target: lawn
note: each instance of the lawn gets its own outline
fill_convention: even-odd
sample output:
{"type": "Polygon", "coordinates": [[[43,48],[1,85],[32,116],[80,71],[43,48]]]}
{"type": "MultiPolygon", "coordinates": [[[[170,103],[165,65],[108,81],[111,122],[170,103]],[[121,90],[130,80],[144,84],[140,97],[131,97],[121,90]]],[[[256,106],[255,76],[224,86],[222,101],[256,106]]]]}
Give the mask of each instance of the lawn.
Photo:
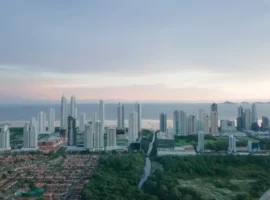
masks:
{"type": "Polygon", "coordinates": [[[181,139],[179,140],[175,140],[175,145],[181,147],[181,146],[192,145],[196,142],[194,141],[189,141],[181,139]]]}

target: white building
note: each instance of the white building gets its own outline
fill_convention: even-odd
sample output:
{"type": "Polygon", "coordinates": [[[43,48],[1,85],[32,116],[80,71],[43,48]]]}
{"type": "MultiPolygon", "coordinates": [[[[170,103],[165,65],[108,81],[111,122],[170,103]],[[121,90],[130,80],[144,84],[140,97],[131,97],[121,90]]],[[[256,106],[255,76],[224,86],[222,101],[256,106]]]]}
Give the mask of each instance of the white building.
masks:
{"type": "Polygon", "coordinates": [[[198,144],[197,148],[198,152],[203,152],[204,150],[204,133],[201,131],[199,131],[198,134],[198,144]]]}
{"type": "Polygon", "coordinates": [[[138,102],[136,102],[135,105],[135,111],[137,114],[137,126],[139,128],[137,128],[139,132],[141,129],[141,115],[142,113],[141,108],[141,104],[138,102]]]}
{"type": "Polygon", "coordinates": [[[245,129],[250,130],[251,129],[252,119],[251,110],[249,109],[245,109],[245,129]]]}
{"type": "Polygon", "coordinates": [[[80,115],[79,124],[79,131],[82,133],[84,131],[86,120],[86,114],[85,113],[81,113],[80,115]]]}
{"type": "Polygon", "coordinates": [[[220,123],[221,131],[222,133],[227,132],[235,132],[236,130],[235,125],[235,121],[231,120],[221,120],[220,123]]]}
{"type": "Polygon", "coordinates": [[[236,151],[236,138],[232,135],[230,135],[229,138],[229,144],[228,151],[231,153],[235,153],[236,151]]]}
{"type": "Polygon", "coordinates": [[[37,122],[35,118],[32,118],[30,121],[29,129],[27,134],[29,134],[29,138],[28,140],[29,142],[29,146],[27,147],[25,145],[25,148],[36,148],[38,147],[38,135],[37,126],[37,122]]]}
{"type": "Polygon", "coordinates": [[[189,115],[188,120],[188,134],[195,134],[196,132],[196,119],[194,115],[189,115]]]}
{"type": "Polygon", "coordinates": [[[203,132],[206,134],[210,133],[209,132],[209,115],[207,113],[206,114],[204,110],[199,110],[199,122],[198,131],[202,131],[203,132]]]}
{"type": "Polygon", "coordinates": [[[61,112],[60,127],[62,129],[67,129],[68,113],[67,105],[67,101],[65,96],[62,96],[61,101],[61,112]]]}
{"type": "Polygon", "coordinates": [[[188,133],[188,119],[187,115],[184,111],[180,110],[179,115],[179,124],[178,122],[179,126],[179,132],[180,134],[184,134],[184,135],[188,133]]]}
{"type": "Polygon", "coordinates": [[[30,146],[30,128],[28,123],[25,123],[23,131],[23,147],[25,148],[29,148],[30,146]]]}
{"type": "Polygon", "coordinates": [[[55,131],[55,109],[50,108],[49,111],[48,127],[48,131],[51,133],[54,133],[55,131]]]}
{"type": "Polygon", "coordinates": [[[256,103],[252,104],[252,112],[251,110],[252,116],[252,120],[251,118],[252,122],[253,123],[257,123],[258,121],[257,113],[256,104],[254,104],[256,103]]]}
{"type": "Polygon", "coordinates": [[[104,128],[105,116],[105,111],[104,104],[103,100],[99,100],[99,113],[98,117],[99,115],[99,120],[101,123],[101,132],[105,133],[104,132],[104,128]]]}
{"type": "Polygon", "coordinates": [[[84,147],[88,149],[93,149],[94,147],[94,139],[93,128],[93,124],[94,123],[90,122],[86,124],[85,123],[84,134],[84,147]]]}
{"type": "Polygon", "coordinates": [[[9,129],[7,125],[5,125],[1,128],[0,135],[0,150],[6,150],[11,149],[10,144],[10,134],[9,129]]]}
{"type": "Polygon", "coordinates": [[[115,146],[117,145],[116,140],[116,129],[114,128],[107,128],[107,146],[115,146]]]}
{"type": "Polygon", "coordinates": [[[94,148],[98,149],[103,147],[101,145],[100,147],[100,142],[103,142],[101,141],[100,141],[101,127],[101,123],[98,119],[94,124],[95,124],[94,129],[94,148]]]}
{"type": "Polygon", "coordinates": [[[175,110],[173,113],[173,126],[174,134],[178,135],[179,133],[180,135],[180,114],[178,110],[175,110]]]}
{"type": "Polygon", "coordinates": [[[38,122],[37,126],[38,130],[37,129],[38,133],[42,133],[46,132],[46,113],[42,111],[41,110],[38,114],[38,122]]]}
{"type": "Polygon", "coordinates": [[[118,103],[117,110],[117,128],[120,129],[123,127],[122,124],[122,118],[121,105],[122,104],[118,103]]]}
{"type": "Polygon", "coordinates": [[[76,119],[77,119],[77,107],[76,100],[75,96],[71,96],[70,107],[70,116],[76,119]]]}
{"type": "MultiPolygon", "coordinates": [[[[94,113],[92,115],[92,123],[95,124],[97,122],[95,121],[99,121],[97,119],[97,115],[98,114],[94,113]]],[[[92,127],[95,129],[95,126],[92,127]]]]}
{"type": "Polygon", "coordinates": [[[138,117],[137,116],[137,112],[132,112],[129,117],[129,126],[128,131],[129,139],[129,143],[135,142],[138,136],[138,128],[137,121],[138,117]]]}

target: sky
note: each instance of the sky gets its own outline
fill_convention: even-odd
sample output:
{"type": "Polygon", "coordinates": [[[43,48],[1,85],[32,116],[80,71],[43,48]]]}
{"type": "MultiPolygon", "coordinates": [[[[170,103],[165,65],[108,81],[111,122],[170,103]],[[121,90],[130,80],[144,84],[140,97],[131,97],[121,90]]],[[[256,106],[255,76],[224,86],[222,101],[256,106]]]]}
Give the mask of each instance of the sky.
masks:
{"type": "Polygon", "coordinates": [[[74,94],[78,100],[84,101],[101,99],[114,101],[118,100],[125,101],[211,102],[234,101],[270,101],[270,96],[269,88],[270,84],[270,0],[228,0],[224,1],[208,0],[138,0],[134,1],[128,0],[82,0],[78,1],[70,0],[49,0],[43,1],[29,0],[25,1],[14,0],[12,1],[0,1],[0,103],[44,102],[59,101],[63,94],[68,97],[74,94]]]}

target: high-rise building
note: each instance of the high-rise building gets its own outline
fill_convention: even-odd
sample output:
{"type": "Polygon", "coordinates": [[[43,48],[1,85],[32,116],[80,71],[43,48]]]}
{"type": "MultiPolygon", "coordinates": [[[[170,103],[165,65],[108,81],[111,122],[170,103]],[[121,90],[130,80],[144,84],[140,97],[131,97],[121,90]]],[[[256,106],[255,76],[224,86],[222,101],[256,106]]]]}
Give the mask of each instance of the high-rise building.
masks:
{"type": "Polygon", "coordinates": [[[99,134],[98,132],[99,138],[99,148],[102,148],[100,149],[104,148],[104,130],[102,130],[102,125],[100,121],[99,123],[99,134]]]}
{"type": "Polygon", "coordinates": [[[230,135],[229,138],[229,144],[228,151],[231,153],[235,153],[236,151],[236,138],[232,135],[230,135]]]}
{"type": "Polygon", "coordinates": [[[98,119],[95,123],[94,130],[94,148],[102,148],[102,146],[100,146],[100,145],[102,141],[100,141],[101,129],[101,123],[98,119]]]}
{"type": "Polygon", "coordinates": [[[129,143],[135,142],[138,136],[138,128],[137,121],[138,117],[137,116],[137,112],[132,112],[129,117],[129,126],[128,131],[129,139],[129,143]]]}
{"type": "Polygon", "coordinates": [[[209,117],[207,113],[206,114],[204,110],[199,110],[199,120],[198,131],[202,131],[204,134],[208,134],[209,132],[209,117]]]}
{"type": "Polygon", "coordinates": [[[10,134],[9,129],[7,125],[5,125],[1,128],[0,133],[0,150],[6,150],[11,149],[10,144],[10,134]]]}
{"type": "Polygon", "coordinates": [[[117,128],[120,129],[123,127],[122,124],[122,118],[121,105],[122,104],[118,103],[117,110],[117,128]]]}
{"type": "Polygon", "coordinates": [[[46,127],[47,123],[47,117],[46,112],[43,112],[43,122],[44,132],[48,131],[47,130],[46,128],[47,126],[46,127]]]}
{"type": "Polygon", "coordinates": [[[141,129],[141,115],[142,113],[141,108],[141,104],[138,102],[136,102],[135,105],[135,111],[137,114],[137,121],[138,131],[142,130],[141,129]]]}
{"type": "Polygon", "coordinates": [[[68,112],[67,105],[67,101],[65,96],[62,96],[61,101],[61,113],[60,128],[63,129],[67,129],[68,112]]]}
{"type": "Polygon", "coordinates": [[[244,129],[245,127],[245,120],[244,111],[242,106],[240,106],[239,108],[238,106],[238,110],[237,125],[237,129],[240,130],[244,129]]]}
{"type": "Polygon", "coordinates": [[[124,104],[122,104],[121,111],[121,123],[123,130],[125,127],[125,113],[124,104]]]}
{"type": "Polygon", "coordinates": [[[38,146],[38,134],[37,123],[36,118],[32,118],[30,121],[29,130],[29,146],[25,148],[37,148],[38,146]]]}
{"type": "Polygon", "coordinates": [[[55,131],[55,109],[50,108],[49,111],[48,127],[48,131],[51,133],[54,133],[55,131]]]}
{"type": "Polygon", "coordinates": [[[79,124],[79,131],[82,133],[84,131],[86,120],[86,114],[85,113],[81,113],[80,115],[79,124]]]}
{"type": "Polygon", "coordinates": [[[46,132],[46,113],[45,113],[42,111],[41,110],[38,114],[38,125],[37,123],[38,129],[38,133],[46,132]]]}
{"type": "Polygon", "coordinates": [[[167,115],[165,113],[161,113],[160,116],[160,131],[162,132],[166,132],[167,130],[167,115]]]}
{"type": "Polygon", "coordinates": [[[245,124],[244,122],[245,126],[245,129],[250,130],[251,128],[252,121],[252,117],[251,110],[249,109],[245,109],[245,115],[244,113],[245,119],[245,124]]]}
{"type": "Polygon", "coordinates": [[[196,120],[195,115],[189,115],[188,118],[188,134],[195,134],[196,132],[196,120]]]}
{"type": "Polygon", "coordinates": [[[264,131],[265,131],[269,130],[269,118],[264,116],[262,116],[261,130],[264,131]]]}
{"type": "Polygon", "coordinates": [[[116,129],[114,128],[107,128],[107,146],[115,146],[117,145],[116,140],[116,129]]]}
{"type": "Polygon", "coordinates": [[[68,118],[68,146],[76,146],[77,144],[77,136],[76,123],[76,119],[74,117],[70,116],[68,118]]]}
{"type": "Polygon", "coordinates": [[[23,131],[23,147],[25,148],[29,148],[30,146],[30,127],[28,123],[25,123],[23,131]]]}
{"type": "Polygon", "coordinates": [[[180,119],[180,114],[178,110],[175,110],[173,113],[173,129],[175,134],[178,135],[180,132],[179,128],[180,130],[180,123],[179,125],[180,119]]]}
{"type": "Polygon", "coordinates": [[[188,119],[187,115],[184,111],[180,110],[179,115],[179,124],[178,122],[179,128],[179,133],[182,134],[187,134],[188,132],[188,119]]]}
{"type": "Polygon", "coordinates": [[[252,104],[252,112],[251,110],[252,116],[252,123],[256,122],[257,123],[258,122],[257,113],[256,104],[254,104],[256,103],[252,104]]]}
{"type": "Polygon", "coordinates": [[[103,100],[100,100],[99,103],[99,120],[101,123],[101,133],[102,131],[104,135],[104,130],[105,116],[105,111],[104,104],[103,100]]]}
{"type": "Polygon", "coordinates": [[[221,132],[234,132],[236,130],[235,127],[235,121],[233,120],[234,121],[228,120],[221,120],[220,123],[220,128],[221,132]]]}
{"type": "Polygon", "coordinates": [[[218,134],[218,119],[217,104],[215,103],[214,102],[211,106],[211,134],[218,134]]]}
{"type": "Polygon", "coordinates": [[[70,107],[70,116],[76,119],[77,119],[77,107],[76,100],[75,96],[71,96],[70,107]]]}
{"type": "Polygon", "coordinates": [[[197,147],[198,152],[203,152],[204,150],[204,132],[200,131],[198,133],[198,149],[197,147]]]}
{"type": "Polygon", "coordinates": [[[84,147],[89,149],[93,149],[94,147],[94,139],[93,128],[93,124],[91,121],[89,122],[86,124],[85,123],[84,136],[84,147]]]}

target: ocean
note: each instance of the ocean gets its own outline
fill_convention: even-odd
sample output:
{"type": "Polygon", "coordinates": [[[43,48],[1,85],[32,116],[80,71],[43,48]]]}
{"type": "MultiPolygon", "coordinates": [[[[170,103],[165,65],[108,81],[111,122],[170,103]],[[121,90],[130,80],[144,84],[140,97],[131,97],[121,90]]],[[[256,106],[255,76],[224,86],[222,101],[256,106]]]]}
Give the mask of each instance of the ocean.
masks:
{"type": "MultiPolygon", "coordinates": [[[[159,115],[162,111],[167,114],[168,122],[168,127],[172,126],[173,110],[183,110],[189,114],[197,114],[200,108],[202,109],[209,113],[210,113],[210,104],[203,103],[141,103],[142,111],[142,124],[143,128],[148,128],[151,126],[157,129],[159,122],[159,115]]],[[[0,120],[1,124],[8,124],[11,126],[23,126],[24,123],[28,121],[33,117],[36,117],[39,111],[43,111],[48,112],[50,107],[56,109],[56,125],[59,125],[60,115],[60,104],[49,104],[47,105],[0,105],[0,120]]],[[[218,104],[219,120],[224,119],[235,120],[237,116],[237,107],[241,105],[245,108],[251,108],[251,104],[218,104]]],[[[105,106],[105,125],[109,125],[111,126],[116,125],[117,111],[117,103],[106,103],[105,106]]],[[[86,113],[86,119],[90,119],[91,113],[98,113],[98,103],[91,103],[87,104],[77,104],[78,116],[82,112],[86,113]]],[[[270,116],[270,104],[257,104],[257,109],[258,117],[260,120],[262,116],[270,116]]],[[[134,108],[134,104],[128,103],[124,103],[125,107],[125,112],[126,126],[128,122],[128,115],[132,112],[134,108]]]]}

